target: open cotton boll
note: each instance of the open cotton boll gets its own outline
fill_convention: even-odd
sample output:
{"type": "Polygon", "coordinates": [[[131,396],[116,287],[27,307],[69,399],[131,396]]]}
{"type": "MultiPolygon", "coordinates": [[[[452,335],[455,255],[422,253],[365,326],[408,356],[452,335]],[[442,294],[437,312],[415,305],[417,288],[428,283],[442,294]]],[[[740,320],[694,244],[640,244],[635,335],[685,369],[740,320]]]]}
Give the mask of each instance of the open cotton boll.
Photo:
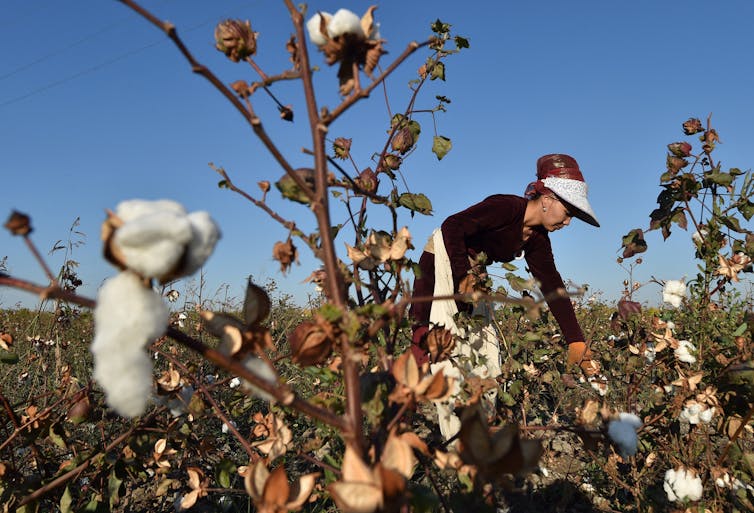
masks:
{"type": "Polygon", "coordinates": [[[189,244],[183,271],[183,274],[188,275],[192,274],[200,268],[206,261],[212,253],[217,242],[222,235],[217,225],[207,212],[201,211],[191,213],[187,217],[190,224],[192,236],[189,244]]]}
{"type": "Polygon", "coordinates": [[[152,390],[152,362],[142,349],[140,354],[130,355],[127,364],[111,366],[106,364],[95,364],[94,378],[106,392],[106,400],[108,405],[119,414],[125,417],[134,417],[143,414],[146,409],[152,390]]]}
{"type": "Polygon", "coordinates": [[[134,274],[126,271],[106,280],[98,294],[97,306],[94,311],[95,336],[90,348],[94,358],[94,378],[105,390],[108,404],[120,414],[130,417],[143,413],[151,393],[152,381],[152,363],[145,350],[145,346],[164,332],[168,322],[169,312],[159,295],[149,288],[144,287],[140,278],[134,274]]]}
{"type": "Polygon", "coordinates": [[[695,363],[697,359],[691,352],[697,351],[694,344],[687,340],[678,340],[678,347],[674,351],[675,356],[679,361],[691,364],[695,363]]]}
{"type": "Polygon", "coordinates": [[[681,280],[667,280],[664,286],[662,293],[664,302],[668,303],[677,308],[681,305],[686,293],[686,284],[681,280]]]}
{"type": "Polygon", "coordinates": [[[123,254],[126,266],[144,277],[161,277],[169,274],[176,266],[184,254],[186,247],[192,239],[192,231],[191,224],[186,216],[167,211],[162,211],[139,216],[125,223],[115,232],[114,242],[123,254]]]}
{"type": "Polygon", "coordinates": [[[172,200],[162,199],[164,200],[147,200],[133,199],[120,202],[116,208],[116,215],[125,222],[127,222],[142,216],[160,212],[166,212],[178,215],[186,215],[186,209],[180,204],[172,200]]]}
{"type": "Polygon", "coordinates": [[[326,26],[332,18],[332,14],[325,12],[318,12],[307,21],[306,26],[311,42],[319,47],[323,45],[328,41],[320,31],[321,19],[324,18],[326,26]]]}
{"type": "Polygon", "coordinates": [[[359,35],[364,35],[361,25],[361,19],[353,12],[347,9],[341,8],[335,14],[329,22],[327,27],[328,35],[332,38],[348,33],[359,35]]]}
{"type": "Polygon", "coordinates": [[[675,502],[682,502],[688,500],[693,501],[697,501],[701,498],[703,491],[702,480],[692,471],[680,467],[677,469],[670,469],[665,473],[663,486],[669,500],[675,502]]]}
{"type": "Polygon", "coordinates": [[[622,457],[632,456],[637,452],[638,441],[637,430],[642,426],[642,422],[640,418],[634,414],[622,412],[617,420],[611,420],[608,424],[608,435],[618,449],[622,457]]]}

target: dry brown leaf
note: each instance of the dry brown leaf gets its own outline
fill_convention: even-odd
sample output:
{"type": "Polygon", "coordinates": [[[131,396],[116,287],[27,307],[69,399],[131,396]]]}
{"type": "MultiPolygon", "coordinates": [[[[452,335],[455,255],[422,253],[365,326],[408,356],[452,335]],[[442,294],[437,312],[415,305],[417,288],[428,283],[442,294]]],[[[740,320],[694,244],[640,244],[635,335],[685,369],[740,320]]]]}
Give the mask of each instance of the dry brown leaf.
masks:
{"type": "Polygon", "coordinates": [[[254,441],[251,446],[256,448],[266,455],[270,461],[286,453],[289,446],[293,440],[293,436],[291,431],[282,419],[271,412],[262,417],[261,414],[257,414],[252,418],[257,422],[252,431],[255,436],[264,436],[264,440],[254,441]]]}
{"type": "Polygon", "coordinates": [[[346,513],[370,513],[382,507],[384,501],[383,497],[381,477],[379,471],[372,470],[359,456],[352,446],[347,444],[343,460],[341,480],[331,484],[328,489],[340,510],[346,513]]]}
{"type": "Polygon", "coordinates": [[[459,436],[461,444],[461,456],[464,461],[477,467],[481,476],[491,481],[497,480],[504,474],[522,475],[530,472],[536,468],[542,453],[541,443],[537,440],[521,440],[518,425],[507,425],[491,434],[480,407],[467,407],[462,414],[461,425],[459,436]]]}
{"type": "Polygon", "coordinates": [[[13,342],[13,338],[11,334],[6,332],[2,332],[1,334],[0,332],[0,347],[1,347],[5,350],[9,350],[13,342]]]}

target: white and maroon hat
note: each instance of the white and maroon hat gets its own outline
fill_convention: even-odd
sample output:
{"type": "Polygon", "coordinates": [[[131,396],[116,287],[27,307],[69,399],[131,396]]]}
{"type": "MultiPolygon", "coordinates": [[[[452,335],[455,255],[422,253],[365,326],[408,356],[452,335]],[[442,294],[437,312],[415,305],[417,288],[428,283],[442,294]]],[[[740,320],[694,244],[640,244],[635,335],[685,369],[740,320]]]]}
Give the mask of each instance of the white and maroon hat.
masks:
{"type": "Polygon", "coordinates": [[[533,182],[527,189],[527,196],[533,194],[543,194],[548,190],[553,193],[568,206],[573,215],[587,223],[597,227],[600,226],[595,214],[588,201],[587,196],[588,187],[576,161],[573,157],[565,154],[548,154],[539,158],[537,162],[537,182],[533,182]]]}

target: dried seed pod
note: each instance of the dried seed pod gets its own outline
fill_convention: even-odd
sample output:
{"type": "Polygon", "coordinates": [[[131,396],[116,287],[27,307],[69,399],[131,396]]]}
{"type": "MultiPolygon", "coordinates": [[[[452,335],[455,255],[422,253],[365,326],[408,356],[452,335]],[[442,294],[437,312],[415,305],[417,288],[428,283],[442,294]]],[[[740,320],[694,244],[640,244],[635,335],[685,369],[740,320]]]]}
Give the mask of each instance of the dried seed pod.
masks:
{"type": "Polygon", "coordinates": [[[30,217],[27,215],[17,211],[13,211],[4,226],[14,235],[19,236],[25,236],[30,234],[33,230],[31,226],[30,217]]]}
{"type": "Polygon", "coordinates": [[[301,324],[289,335],[288,339],[292,355],[292,361],[301,365],[315,365],[324,362],[332,351],[332,339],[328,337],[322,327],[316,323],[308,321],[301,324]]]}
{"type": "Polygon", "coordinates": [[[220,23],[216,26],[215,32],[216,48],[225,54],[228,58],[234,62],[238,62],[256,53],[256,40],[258,33],[252,31],[249,21],[232,20],[228,19],[220,23]]]}

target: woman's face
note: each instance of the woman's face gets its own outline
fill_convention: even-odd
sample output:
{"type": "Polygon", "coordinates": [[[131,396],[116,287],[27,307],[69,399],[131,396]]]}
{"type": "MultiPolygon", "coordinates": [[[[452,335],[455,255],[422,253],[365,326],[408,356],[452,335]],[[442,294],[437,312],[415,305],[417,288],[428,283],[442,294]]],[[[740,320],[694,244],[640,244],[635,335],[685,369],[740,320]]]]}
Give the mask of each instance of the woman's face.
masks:
{"type": "Polygon", "coordinates": [[[554,196],[544,196],[542,199],[544,206],[548,208],[543,212],[543,226],[547,231],[552,232],[560,229],[570,224],[571,218],[573,217],[567,206],[556,197],[554,196]]]}

